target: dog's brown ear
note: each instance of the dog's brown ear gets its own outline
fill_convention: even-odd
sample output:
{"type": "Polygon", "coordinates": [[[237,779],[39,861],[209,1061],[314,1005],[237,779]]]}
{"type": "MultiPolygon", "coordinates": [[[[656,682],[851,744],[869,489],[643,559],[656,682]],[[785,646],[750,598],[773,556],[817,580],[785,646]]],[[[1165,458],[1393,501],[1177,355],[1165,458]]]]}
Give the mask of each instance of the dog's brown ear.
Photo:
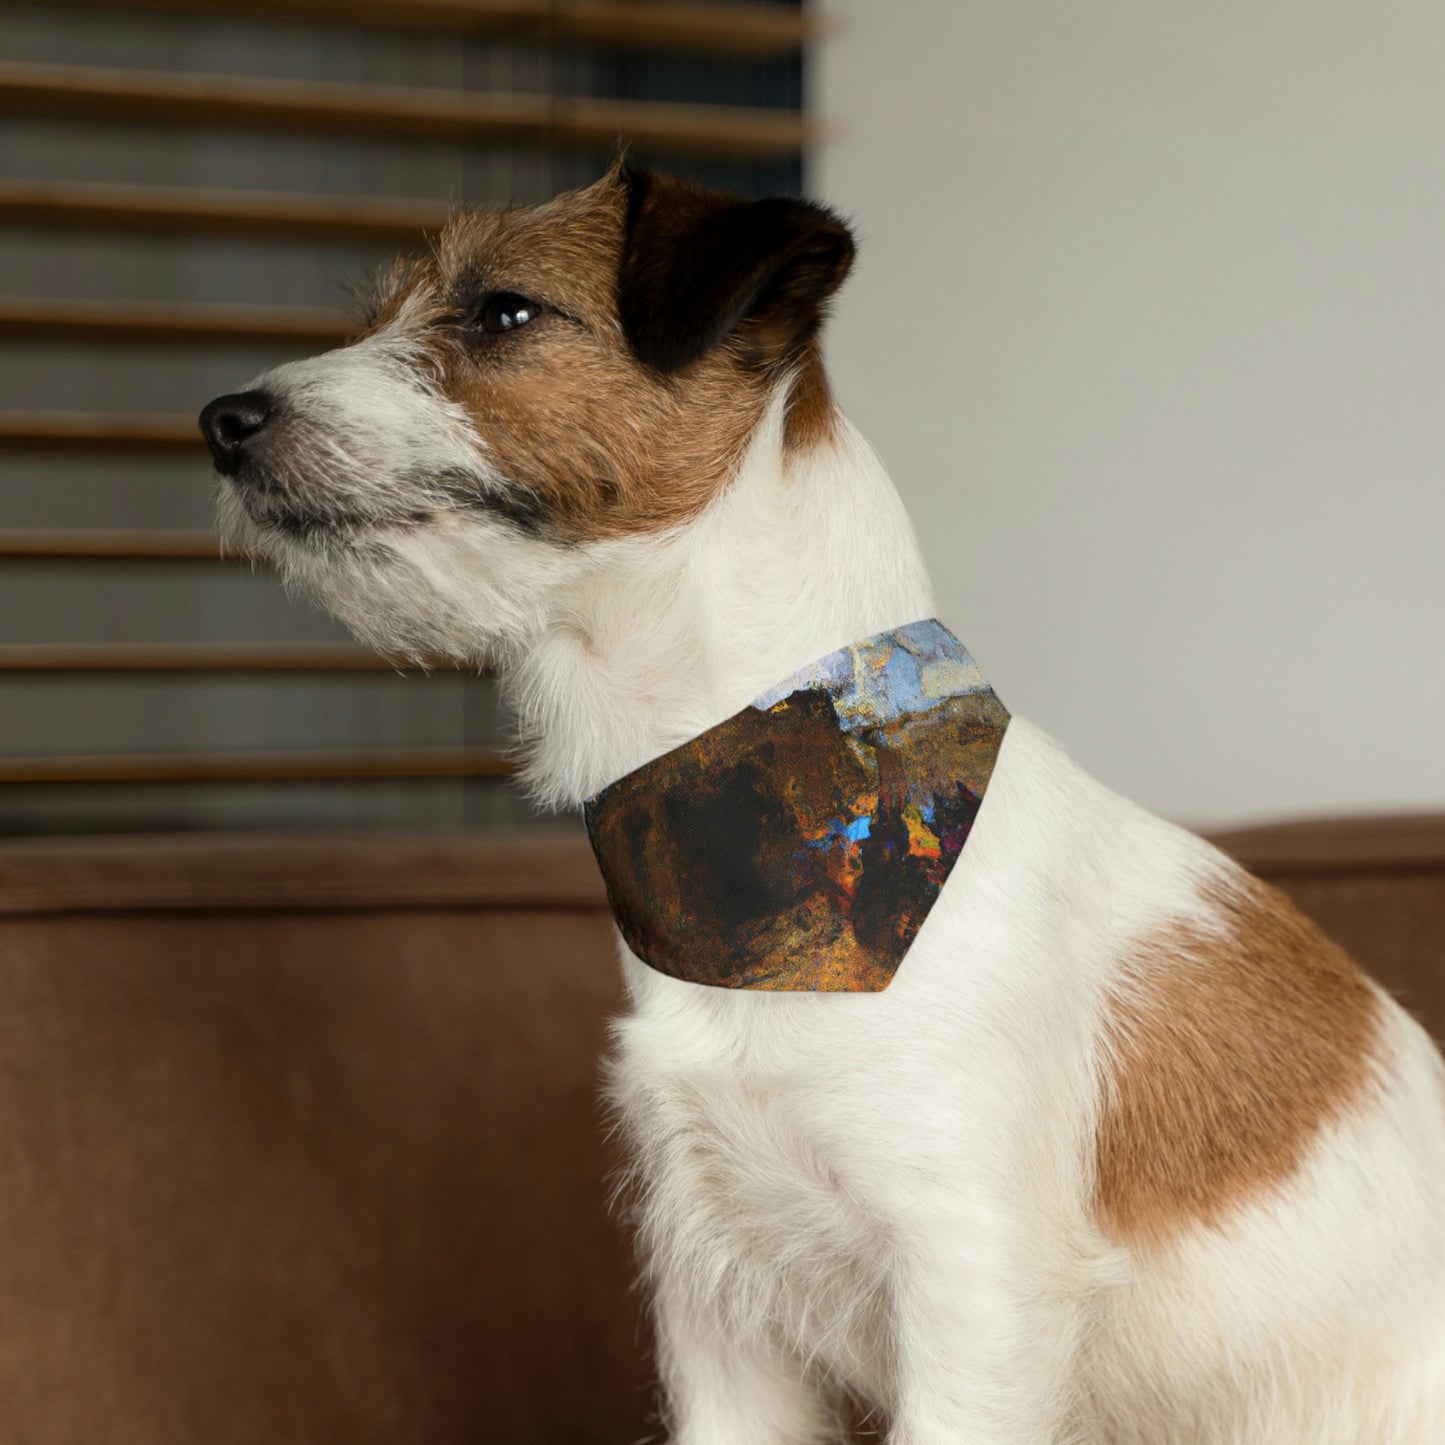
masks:
{"type": "Polygon", "coordinates": [[[744,359],[760,367],[785,363],[800,354],[824,318],[827,300],[847,275],[855,250],[847,225],[824,207],[783,197],[747,202],[663,174],[624,167],[619,180],[627,187],[628,201],[618,289],[620,323],[638,359],[662,373],[675,372],[735,335],[744,359]]]}

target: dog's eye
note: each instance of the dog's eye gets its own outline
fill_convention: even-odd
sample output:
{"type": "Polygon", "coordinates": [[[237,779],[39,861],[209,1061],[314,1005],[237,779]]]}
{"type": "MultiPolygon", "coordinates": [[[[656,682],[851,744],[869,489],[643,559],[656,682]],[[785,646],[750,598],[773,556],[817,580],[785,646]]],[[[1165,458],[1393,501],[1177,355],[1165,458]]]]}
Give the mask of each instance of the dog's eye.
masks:
{"type": "Polygon", "coordinates": [[[520,294],[508,292],[498,292],[489,296],[475,315],[474,322],[477,329],[486,334],[498,334],[516,329],[536,319],[542,309],[540,304],[520,294]]]}

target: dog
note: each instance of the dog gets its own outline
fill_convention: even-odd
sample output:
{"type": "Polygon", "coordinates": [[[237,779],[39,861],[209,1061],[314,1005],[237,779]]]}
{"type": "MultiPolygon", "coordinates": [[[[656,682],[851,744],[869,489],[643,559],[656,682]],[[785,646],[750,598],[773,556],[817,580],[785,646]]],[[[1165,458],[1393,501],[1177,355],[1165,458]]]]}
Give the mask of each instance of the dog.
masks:
{"type": "MultiPolygon", "coordinates": [[[[853,994],[714,988],[666,975],[621,949],[631,1009],[616,1025],[609,1087],[635,1161],[640,1246],[653,1306],[666,1424],[676,1445],[804,1445],[837,1439],[851,1401],[875,1411],[893,1445],[1421,1445],[1445,1439],[1445,1073],[1425,1032],[1290,905],[1201,840],[1109,793],[1025,720],[1012,720],[967,845],[887,989],[853,994]]],[[[361,339],[322,356],[278,367],[202,412],[228,545],[261,557],[386,654],[496,666],[519,728],[526,783],[545,805],[572,807],[721,722],[814,659],[934,613],[930,585],[907,517],[879,460],[834,404],[820,357],[819,328],[855,254],[848,226],[828,209],[793,199],[743,201],[619,162],[596,184],[529,209],[460,211],[430,253],[387,274],[361,339]]]]}

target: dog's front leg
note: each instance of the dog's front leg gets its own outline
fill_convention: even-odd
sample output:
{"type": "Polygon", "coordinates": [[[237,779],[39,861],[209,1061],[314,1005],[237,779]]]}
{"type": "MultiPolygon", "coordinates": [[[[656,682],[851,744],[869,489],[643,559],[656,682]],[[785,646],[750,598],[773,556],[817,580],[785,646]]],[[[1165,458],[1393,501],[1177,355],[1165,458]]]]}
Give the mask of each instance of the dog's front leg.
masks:
{"type": "Polygon", "coordinates": [[[693,1298],[681,1282],[661,1281],[654,1300],[659,1365],[671,1445],[832,1445],[841,1437],[839,1419],[816,1386],[806,1379],[802,1366],[762,1339],[744,1338],[718,1320],[716,1311],[693,1298]]]}
{"type": "Polygon", "coordinates": [[[981,1259],[975,1251],[959,1248],[956,1228],[951,1241],[914,1239],[921,1246],[897,1266],[895,1303],[896,1381],[888,1445],[1084,1445],[1088,1437],[1077,1420],[1069,1421],[1070,1380],[1075,1366],[1078,1310],[1053,1281],[1046,1281],[1020,1251],[1011,1269],[1004,1254],[981,1259]]]}

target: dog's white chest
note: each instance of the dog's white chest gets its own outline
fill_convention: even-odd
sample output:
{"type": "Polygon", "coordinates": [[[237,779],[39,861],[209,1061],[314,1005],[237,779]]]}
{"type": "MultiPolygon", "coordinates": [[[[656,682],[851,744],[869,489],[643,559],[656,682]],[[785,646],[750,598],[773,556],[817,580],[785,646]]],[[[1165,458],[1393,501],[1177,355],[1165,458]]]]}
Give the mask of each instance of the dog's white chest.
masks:
{"type": "Polygon", "coordinates": [[[757,1064],[685,1061],[666,1041],[677,1020],[640,1013],[619,1024],[612,1093],[627,1129],[642,1178],[643,1226],[650,1253],[699,1283],[722,1323],[762,1335],[833,1374],[882,1389],[886,1244],[854,1180],[848,1150],[848,1103],[799,1071],[757,1068],[757,1064]]]}

